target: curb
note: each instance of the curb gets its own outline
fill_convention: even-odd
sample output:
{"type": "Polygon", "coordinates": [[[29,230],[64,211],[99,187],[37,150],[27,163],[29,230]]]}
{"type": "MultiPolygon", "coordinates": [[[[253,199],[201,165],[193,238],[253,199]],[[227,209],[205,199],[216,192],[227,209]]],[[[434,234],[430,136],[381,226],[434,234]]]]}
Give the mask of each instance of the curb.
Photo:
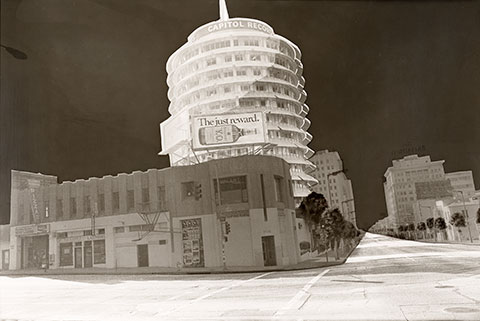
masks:
{"type": "Polygon", "coordinates": [[[134,268],[130,271],[125,271],[114,269],[98,269],[86,271],[84,270],[76,270],[72,269],[66,270],[57,269],[53,270],[33,270],[28,272],[23,270],[4,271],[0,271],[0,276],[8,276],[13,277],[17,276],[21,277],[26,276],[44,276],[67,275],[191,275],[214,274],[230,274],[253,273],[280,272],[317,269],[327,267],[340,265],[344,264],[363,238],[364,234],[363,233],[356,243],[345,256],[345,257],[337,261],[327,262],[317,262],[308,264],[307,260],[296,265],[284,266],[286,267],[276,266],[269,268],[235,269],[233,266],[231,270],[216,269],[204,270],[192,270],[176,269],[160,271],[148,270],[138,270],[138,268],[134,268]]]}

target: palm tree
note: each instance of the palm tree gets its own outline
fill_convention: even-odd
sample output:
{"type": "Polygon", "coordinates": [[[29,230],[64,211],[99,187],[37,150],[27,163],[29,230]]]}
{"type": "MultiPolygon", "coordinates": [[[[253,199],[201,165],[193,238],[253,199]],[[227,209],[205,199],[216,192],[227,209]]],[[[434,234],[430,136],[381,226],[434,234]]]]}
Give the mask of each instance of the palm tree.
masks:
{"type": "Polygon", "coordinates": [[[426,220],[426,224],[431,234],[432,230],[434,234],[434,238],[436,242],[437,241],[437,237],[436,233],[435,224],[434,218],[431,217],[426,220]]]}
{"type": "Polygon", "coordinates": [[[317,227],[321,220],[323,214],[328,207],[328,203],[323,194],[312,192],[306,197],[303,200],[297,210],[297,212],[304,220],[311,237],[312,250],[318,250],[320,241],[319,236],[316,232],[317,227]]]}
{"type": "Polygon", "coordinates": [[[446,223],[443,217],[439,217],[435,219],[435,228],[443,232],[443,236],[445,236],[444,230],[447,228],[446,223]]]}
{"type": "Polygon", "coordinates": [[[466,223],[465,218],[463,214],[457,212],[452,215],[450,220],[449,223],[453,226],[458,228],[458,235],[460,243],[462,241],[461,232],[461,227],[466,227],[466,223]]]}
{"type": "Polygon", "coordinates": [[[426,239],[425,230],[426,232],[426,226],[425,222],[419,222],[417,225],[417,230],[422,231],[423,235],[423,239],[426,239]]]}

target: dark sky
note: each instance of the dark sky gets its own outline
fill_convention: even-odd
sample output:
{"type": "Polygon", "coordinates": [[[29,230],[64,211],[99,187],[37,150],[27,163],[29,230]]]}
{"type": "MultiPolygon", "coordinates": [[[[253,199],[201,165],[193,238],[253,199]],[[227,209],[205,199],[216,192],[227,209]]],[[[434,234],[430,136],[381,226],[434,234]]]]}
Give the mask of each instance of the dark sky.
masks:
{"type": "MultiPolygon", "coordinates": [[[[315,150],[327,149],[339,151],[353,183],[359,226],[367,227],[386,212],[383,191],[383,174],[393,158],[401,157],[403,148],[422,148],[435,160],[444,159],[446,171],[473,170],[476,177],[476,187],[480,189],[480,3],[473,1],[408,1],[404,2],[376,1],[265,1],[227,0],[230,17],[251,17],[267,22],[276,32],[297,44],[302,51],[311,126],[309,130],[315,137],[309,146],[315,150]]],[[[165,62],[195,28],[218,18],[218,0],[1,0],[1,43],[23,50],[28,54],[28,61],[15,60],[1,49],[0,221],[8,222],[10,168],[57,175],[61,181],[169,166],[168,158],[156,156],[160,149],[159,123],[168,117],[168,107],[165,62]]]]}

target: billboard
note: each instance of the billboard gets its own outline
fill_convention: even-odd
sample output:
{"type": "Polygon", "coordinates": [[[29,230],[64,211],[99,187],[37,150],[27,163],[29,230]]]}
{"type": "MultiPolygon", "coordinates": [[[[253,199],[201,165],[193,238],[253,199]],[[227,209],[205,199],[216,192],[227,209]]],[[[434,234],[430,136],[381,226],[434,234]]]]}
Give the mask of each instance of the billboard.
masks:
{"type": "Polygon", "coordinates": [[[171,149],[179,144],[184,143],[189,140],[190,131],[189,120],[189,116],[188,112],[182,112],[178,114],[170,117],[165,121],[160,124],[162,150],[159,154],[163,155],[167,154],[171,149]]]}
{"type": "Polygon", "coordinates": [[[451,197],[452,195],[453,188],[449,180],[440,180],[436,181],[415,182],[415,186],[417,198],[418,200],[427,199],[439,199],[447,197],[451,197]]]}
{"type": "Polygon", "coordinates": [[[262,143],[266,142],[263,112],[250,112],[248,113],[226,114],[202,116],[193,117],[192,128],[193,149],[207,149],[215,147],[225,147],[239,145],[262,143]]]}

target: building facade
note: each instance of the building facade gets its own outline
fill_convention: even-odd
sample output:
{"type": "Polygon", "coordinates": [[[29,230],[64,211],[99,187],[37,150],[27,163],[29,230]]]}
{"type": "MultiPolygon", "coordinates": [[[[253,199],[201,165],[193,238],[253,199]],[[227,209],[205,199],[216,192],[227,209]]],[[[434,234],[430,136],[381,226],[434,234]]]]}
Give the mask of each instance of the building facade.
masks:
{"type": "Polygon", "coordinates": [[[11,219],[9,247],[9,269],[50,268],[54,269],[99,267],[108,268],[133,267],[215,267],[228,266],[259,266],[296,264],[300,258],[289,164],[279,158],[266,156],[242,156],[203,163],[189,166],[150,170],[58,184],[54,176],[12,171],[11,219]]]}
{"type": "Polygon", "coordinates": [[[344,215],[344,218],[350,221],[356,225],[355,205],[352,184],[343,171],[343,162],[338,152],[331,152],[327,150],[323,150],[315,153],[310,160],[313,162],[316,167],[310,174],[318,181],[318,184],[312,187],[313,191],[323,194],[327,200],[330,207],[338,207],[344,215]]]}
{"type": "Polygon", "coordinates": [[[446,173],[446,177],[450,182],[454,190],[459,192],[459,194],[467,198],[474,196],[475,192],[475,188],[473,175],[473,171],[457,171],[459,172],[446,173]]]}
{"type": "Polygon", "coordinates": [[[443,185],[442,181],[446,181],[443,165],[444,161],[431,161],[430,156],[419,157],[418,155],[410,155],[398,160],[393,160],[392,166],[387,169],[384,175],[385,179],[384,188],[386,202],[389,219],[387,221],[392,224],[392,228],[397,229],[401,225],[411,224],[415,222],[415,208],[418,207],[417,200],[418,183],[431,182],[440,182],[439,185],[443,185]]]}
{"type": "Polygon", "coordinates": [[[170,56],[167,62],[169,110],[171,116],[161,124],[162,150],[160,154],[169,155],[171,166],[184,166],[215,159],[248,155],[270,155],[282,158],[289,163],[294,195],[299,200],[310,193],[307,185],[316,183],[315,179],[305,172],[314,168],[309,158],[314,154],[307,145],[313,138],[307,131],[311,122],[306,118],[309,108],[305,102],[307,95],[304,89],[305,80],[302,76],[303,68],[300,49],[289,40],[275,33],[272,27],[262,21],[246,18],[229,18],[224,1],[220,1],[220,20],[201,26],[189,35],[187,43],[170,56]]]}

